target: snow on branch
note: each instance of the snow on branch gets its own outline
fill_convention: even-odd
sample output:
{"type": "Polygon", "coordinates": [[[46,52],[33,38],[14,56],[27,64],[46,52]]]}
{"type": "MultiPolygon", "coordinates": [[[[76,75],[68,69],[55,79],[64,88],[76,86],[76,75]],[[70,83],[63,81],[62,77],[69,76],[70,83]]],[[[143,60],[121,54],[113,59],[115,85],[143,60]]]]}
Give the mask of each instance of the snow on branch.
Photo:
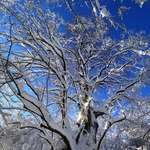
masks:
{"type": "Polygon", "coordinates": [[[107,115],[108,113],[108,111],[106,109],[98,107],[93,107],[92,110],[93,108],[93,113],[94,113],[96,118],[102,115],[107,115]]]}
{"type": "Polygon", "coordinates": [[[10,114],[2,111],[2,105],[0,103],[0,114],[5,122],[7,126],[7,121],[6,117],[8,116],[12,116],[10,114]]]}
{"type": "Polygon", "coordinates": [[[97,146],[97,150],[99,150],[101,146],[102,142],[104,138],[107,133],[107,132],[111,127],[113,125],[116,123],[120,122],[126,119],[126,116],[124,112],[123,111],[123,115],[118,117],[114,118],[107,122],[107,124],[106,128],[101,137],[99,141],[97,146]]]}

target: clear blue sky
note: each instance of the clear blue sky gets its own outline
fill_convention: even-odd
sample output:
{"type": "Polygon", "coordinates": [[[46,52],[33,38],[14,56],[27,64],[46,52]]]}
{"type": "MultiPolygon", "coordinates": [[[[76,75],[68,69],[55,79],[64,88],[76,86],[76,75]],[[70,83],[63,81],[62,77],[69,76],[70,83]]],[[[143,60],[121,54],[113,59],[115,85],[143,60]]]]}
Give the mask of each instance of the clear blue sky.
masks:
{"type": "Polygon", "coordinates": [[[145,30],[148,35],[150,32],[150,3],[148,3],[142,6],[144,7],[141,8],[138,7],[138,5],[136,5],[129,11],[127,15],[126,15],[128,19],[125,20],[127,24],[127,28],[135,29],[137,31],[141,30],[145,30]]]}

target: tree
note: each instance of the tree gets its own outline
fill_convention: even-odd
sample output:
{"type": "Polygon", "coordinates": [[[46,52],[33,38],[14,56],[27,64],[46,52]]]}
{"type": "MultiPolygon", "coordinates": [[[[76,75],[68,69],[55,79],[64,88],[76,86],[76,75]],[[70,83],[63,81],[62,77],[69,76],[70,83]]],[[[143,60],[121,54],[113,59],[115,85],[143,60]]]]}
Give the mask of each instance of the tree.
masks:
{"type": "Polygon", "coordinates": [[[149,149],[150,144],[149,143],[150,138],[149,137],[149,117],[146,115],[149,114],[149,101],[141,101],[142,105],[133,105],[135,109],[131,108],[133,109],[129,108],[132,106],[126,106],[128,107],[127,110],[128,114],[126,114],[126,121],[118,123],[115,127],[108,131],[107,135],[103,143],[105,147],[105,149],[118,149],[116,150],[123,149],[131,150],[144,149],[149,149]]]}
{"type": "Polygon", "coordinates": [[[17,121],[13,120],[8,119],[10,120],[8,121],[13,121],[13,124],[9,124],[8,126],[1,126],[0,129],[0,149],[3,150],[17,150],[21,149],[24,150],[39,149],[46,150],[50,148],[50,147],[49,143],[44,140],[44,139],[40,137],[40,132],[34,129],[20,129],[20,122],[23,126],[24,125],[26,121],[26,123],[33,123],[33,119],[29,117],[26,117],[26,120],[23,115],[20,115],[14,119],[19,119],[19,118],[21,119],[17,121]]]}
{"type": "MultiPolygon", "coordinates": [[[[14,108],[27,112],[35,119],[34,123],[21,123],[21,129],[27,128],[34,129],[39,132],[41,137],[45,139],[50,145],[50,149],[65,149],[72,150],[76,149],[80,150],[85,149],[103,149],[107,143],[107,134],[110,130],[114,132],[115,123],[124,122],[129,115],[126,110],[132,106],[137,105],[142,106],[142,100],[139,96],[140,91],[143,86],[149,84],[149,53],[148,49],[149,43],[149,37],[144,35],[142,32],[134,34],[126,31],[125,26],[113,20],[109,12],[105,7],[101,7],[98,1],[88,1],[89,9],[94,14],[89,17],[85,16],[79,16],[74,9],[72,3],[68,0],[66,0],[67,7],[70,9],[74,16],[70,22],[66,22],[56,14],[50,9],[53,3],[42,1],[36,1],[32,0],[28,1],[22,1],[10,6],[0,3],[5,15],[1,22],[3,29],[0,34],[3,38],[1,45],[1,75],[2,73],[1,87],[8,85],[14,95],[13,96],[23,104],[14,108]],[[118,27],[122,29],[124,33],[122,37],[117,40],[110,36],[109,31],[114,28],[118,27]]],[[[2,110],[6,109],[4,106],[2,110]]]]}

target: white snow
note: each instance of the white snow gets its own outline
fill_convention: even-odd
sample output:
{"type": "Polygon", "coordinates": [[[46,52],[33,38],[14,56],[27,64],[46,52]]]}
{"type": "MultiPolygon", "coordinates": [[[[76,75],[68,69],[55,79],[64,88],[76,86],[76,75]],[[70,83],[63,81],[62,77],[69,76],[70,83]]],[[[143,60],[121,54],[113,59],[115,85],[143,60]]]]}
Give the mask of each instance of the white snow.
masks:
{"type": "Polygon", "coordinates": [[[99,107],[93,107],[93,111],[96,112],[101,112],[107,114],[107,110],[105,108],[99,107]]]}
{"type": "Polygon", "coordinates": [[[100,11],[100,16],[101,14],[102,18],[107,17],[109,17],[110,14],[105,7],[100,11]]]}

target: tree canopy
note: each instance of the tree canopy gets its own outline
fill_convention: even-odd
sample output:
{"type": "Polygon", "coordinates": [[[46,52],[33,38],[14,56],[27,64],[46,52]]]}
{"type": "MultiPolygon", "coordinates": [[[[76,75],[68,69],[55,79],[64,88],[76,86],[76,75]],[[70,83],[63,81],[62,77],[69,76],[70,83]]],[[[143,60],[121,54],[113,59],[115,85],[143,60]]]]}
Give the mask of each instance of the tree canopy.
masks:
{"type": "MultiPolygon", "coordinates": [[[[117,18],[114,18],[112,13],[108,10],[107,5],[103,1],[97,0],[72,1],[68,0],[53,1],[31,0],[22,0],[6,1],[4,0],[0,2],[1,17],[0,26],[0,53],[0,70],[1,74],[0,85],[1,91],[0,112],[2,121],[1,125],[0,140],[3,150],[5,145],[12,149],[63,150],[63,149],[70,150],[99,150],[108,149],[112,150],[129,149],[150,148],[150,132],[149,122],[150,108],[149,95],[142,90],[150,85],[150,63],[149,36],[142,31],[137,33],[128,30],[124,21],[123,12],[130,9],[122,4],[124,4],[123,0],[112,2],[117,5],[117,18]]],[[[142,7],[146,0],[137,0],[136,2],[142,7]]]]}

